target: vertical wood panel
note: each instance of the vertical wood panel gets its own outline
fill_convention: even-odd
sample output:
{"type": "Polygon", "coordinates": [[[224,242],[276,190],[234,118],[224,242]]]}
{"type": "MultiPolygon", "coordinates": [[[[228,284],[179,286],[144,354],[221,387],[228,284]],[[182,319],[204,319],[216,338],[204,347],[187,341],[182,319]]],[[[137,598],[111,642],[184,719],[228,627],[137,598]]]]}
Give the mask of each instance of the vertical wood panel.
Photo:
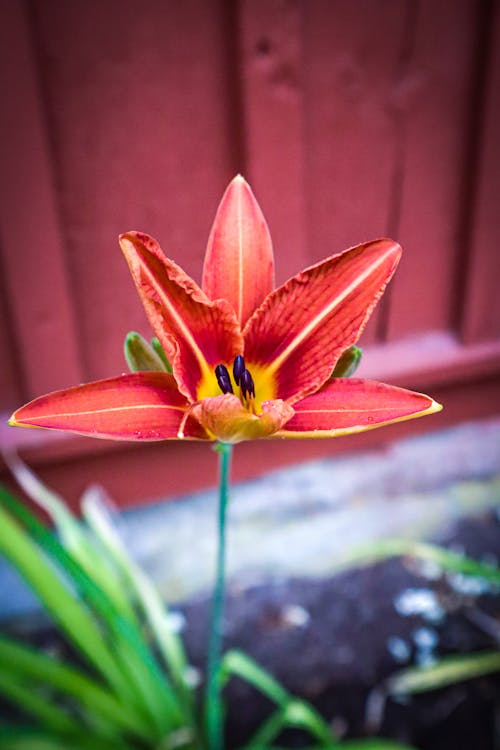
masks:
{"type": "Polygon", "coordinates": [[[7,302],[3,286],[3,273],[0,264],[0,350],[1,354],[0,361],[0,409],[8,411],[20,403],[22,398],[20,373],[16,368],[18,365],[18,351],[14,344],[7,307],[7,302]]]}
{"type": "Polygon", "coordinates": [[[247,177],[253,186],[270,226],[276,255],[277,277],[280,282],[302,268],[307,263],[305,218],[304,211],[302,59],[302,29],[303,17],[302,4],[297,0],[241,0],[239,18],[242,62],[241,71],[247,170],[247,177]]]}
{"type": "MultiPolygon", "coordinates": [[[[406,3],[388,1],[375,3],[370,0],[351,2],[344,0],[315,0],[306,3],[305,49],[306,182],[308,230],[311,262],[363,241],[387,235],[395,228],[391,226],[394,180],[399,166],[398,135],[399,122],[395,108],[393,89],[397,80],[405,29],[406,3]]],[[[375,317],[363,337],[364,344],[375,338],[375,317]]]]}
{"type": "MultiPolygon", "coordinates": [[[[468,129],[477,97],[472,84],[479,15],[495,8],[484,125],[478,134],[480,159],[463,322],[466,343],[499,335],[500,304],[497,292],[499,229],[500,28],[497,0],[475,3],[467,0],[181,0],[1,0],[0,57],[4,108],[0,120],[0,223],[6,292],[0,302],[0,352],[19,342],[19,361],[0,362],[1,407],[16,406],[26,378],[26,396],[82,380],[76,348],[75,315],[88,379],[112,374],[122,369],[122,335],[129,329],[149,330],[115,239],[118,232],[135,227],[156,235],[168,253],[199,279],[204,248],[217,202],[235,168],[241,169],[251,182],[269,220],[275,243],[279,279],[350,244],[391,233],[405,245],[405,257],[381,312],[363,342],[397,339],[366,358],[365,373],[376,378],[385,373],[400,384],[429,391],[447,407],[436,417],[338,441],[311,441],[304,445],[260,442],[238,448],[236,473],[247,477],[281,462],[379,443],[397,432],[433,429],[439,424],[490,414],[498,402],[499,340],[463,347],[450,332],[432,332],[453,324],[463,239],[463,184],[468,178],[468,129]]],[[[120,501],[140,502],[159,493],[175,493],[212,481],[214,464],[205,446],[165,445],[128,447],[35,430],[13,430],[0,422],[0,443],[23,445],[74,498],[91,477],[103,480],[120,501]],[[186,459],[199,468],[187,478],[178,467],[186,459]]]]}
{"type": "Polygon", "coordinates": [[[429,2],[421,0],[417,4],[413,43],[399,87],[398,98],[402,121],[404,161],[403,165],[399,238],[405,250],[400,267],[392,284],[388,337],[392,339],[432,329],[447,329],[453,324],[457,290],[455,269],[461,257],[462,238],[460,234],[463,224],[461,199],[463,191],[463,181],[470,177],[467,173],[469,108],[472,104],[472,81],[478,9],[477,5],[466,0],[429,2]]]}
{"type": "Polygon", "coordinates": [[[2,22],[0,26],[0,98],[4,105],[0,122],[0,225],[2,236],[1,250],[3,257],[4,285],[9,314],[23,372],[18,375],[25,389],[24,398],[78,382],[81,376],[70,289],[64,264],[64,249],[55,194],[44,116],[37,77],[29,23],[24,2],[11,2],[3,0],[0,5],[2,22]]]}
{"type": "Polygon", "coordinates": [[[138,228],[158,238],[166,252],[199,280],[205,245],[217,204],[231,175],[233,152],[230,142],[226,60],[222,5],[216,0],[186,0],[182,2],[109,0],[91,4],[85,0],[38,0],[36,5],[43,64],[57,154],[58,176],[70,255],[69,260],[76,291],[75,302],[82,327],[84,360],[91,378],[107,376],[124,367],[122,355],[123,336],[130,328],[150,332],[117,243],[118,233],[138,228]]]}
{"type": "Polygon", "coordinates": [[[481,128],[477,135],[479,142],[479,163],[474,201],[469,263],[466,272],[466,295],[463,305],[462,332],[465,343],[498,338],[500,334],[500,295],[498,289],[500,274],[500,55],[500,4],[496,1],[490,29],[489,52],[486,56],[487,69],[485,106],[481,128]]]}

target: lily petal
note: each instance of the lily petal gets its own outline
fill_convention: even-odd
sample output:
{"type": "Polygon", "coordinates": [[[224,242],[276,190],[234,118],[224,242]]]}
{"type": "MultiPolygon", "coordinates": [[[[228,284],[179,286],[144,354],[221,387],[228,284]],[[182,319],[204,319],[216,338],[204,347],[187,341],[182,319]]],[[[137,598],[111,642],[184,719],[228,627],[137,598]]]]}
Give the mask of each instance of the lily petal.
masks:
{"type": "Polygon", "coordinates": [[[215,366],[221,362],[231,362],[244,347],[239,325],[231,305],[225,300],[211,301],[190,277],[176,264],[165,257],[156,240],[142,233],[130,232],[120,236],[120,245],[127,261],[150,322],[167,355],[180,391],[191,401],[196,401],[201,383],[212,379],[216,383],[213,373],[215,366]]]}
{"type": "Polygon", "coordinates": [[[262,403],[262,413],[258,416],[251,413],[245,408],[237,397],[231,394],[227,394],[205,399],[192,407],[191,413],[214,438],[222,442],[233,443],[269,436],[281,428],[293,415],[294,411],[292,407],[279,399],[262,403]]]}
{"type": "Polygon", "coordinates": [[[294,405],[295,414],[282,430],[277,433],[275,437],[298,438],[314,438],[333,437],[370,430],[381,426],[430,414],[441,410],[442,406],[426,395],[378,382],[352,378],[339,378],[330,381],[319,391],[303,399],[294,405]]]}
{"type": "Polygon", "coordinates": [[[54,392],[40,397],[23,406],[14,413],[8,423],[13,426],[38,427],[68,431],[88,436],[121,440],[140,440],[147,441],[173,439],[177,438],[181,421],[186,420],[183,430],[185,438],[198,439],[208,439],[207,434],[197,422],[191,418],[184,420],[188,404],[184,396],[179,393],[173,376],[169,373],[155,372],[142,372],[120,376],[54,392]]]}
{"type": "Polygon", "coordinates": [[[242,327],[255,310],[274,287],[274,261],[271,237],[265,219],[248,183],[239,175],[229,184],[219,206],[209,238],[204,263],[202,287],[211,299],[224,298],[231,303],[242,327]]]}
{"type": "Polygon", "coordinates": [[[291,279],[267,297],[244,328],[245,344],[245,359],[250,370],[253,365],[265,367],[266,376],[270,382],[269,386],[275,396],[293,402],[318,389],[330,375],[337,360],[346,349],[356,343],[374,307],[394,272],[401,254],[401,247],[391,240],[381,239],[354,247],[309,268],[291,279]]]}

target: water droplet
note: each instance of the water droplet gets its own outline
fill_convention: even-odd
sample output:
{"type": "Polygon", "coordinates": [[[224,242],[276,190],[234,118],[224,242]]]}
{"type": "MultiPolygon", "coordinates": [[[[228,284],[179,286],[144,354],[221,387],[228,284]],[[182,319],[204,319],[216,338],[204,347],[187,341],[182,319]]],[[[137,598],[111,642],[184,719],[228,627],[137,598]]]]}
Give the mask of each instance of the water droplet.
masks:
{"type": "Polygon", "coordinates": [[[395,661],[399,663],[406,663],[410,660],[411,652],[410,645],[405,640],[398,636],[391,635],[387,639],[386,643],[387,649],[395,661]]]}
{"type": "Polygon", "coordinates": [[[310,614],[306,609],[299,605],[290,604],[286,606],[282,611],[282,618],[285,623],[294,627],[303,627],[307,625],[310,620],[310,614]]]}
{"type": "Polygon", "coordinates": [[[439,639],[439,635],[435,629],[427,627],[422,627],[413,631],[412,636],[414,642],[417,647],[423,649],[432,649],[437,646],[439,639]]]}
{"type": "Polygon", "coordinates": [[[435,623],[439,623],[446,617],[446,613],[439,601],[435,592],[430,589],[422,588],[408,588],[399,594],[393,601],[396,611],[403,616],[422,616],[425,620],[435,623]]]}
{"type": "Polygon", "coordinates": [[[179,633],[183,631],[186,625],[186,620],[184,615],[180,612],[174,611],[170,611],[167,616],[168,625],[171,631],[175,633],[179,633]]]}

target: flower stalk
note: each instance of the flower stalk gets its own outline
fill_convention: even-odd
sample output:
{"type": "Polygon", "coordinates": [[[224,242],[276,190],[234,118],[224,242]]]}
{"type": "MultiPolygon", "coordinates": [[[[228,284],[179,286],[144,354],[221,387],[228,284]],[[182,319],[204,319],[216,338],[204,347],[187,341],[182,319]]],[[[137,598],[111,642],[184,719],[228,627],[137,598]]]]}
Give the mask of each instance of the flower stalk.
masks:
{"type": "Polygon", "coordinates": [[[209,750],[224,750],[223,708],[221,696],[221,667],[225,581],[226,533],[226,524],[229,495],[229,474],[232,451],[232,445],[227,443],[217,443],[215,449],[219,455],[219,492],[218,515],[218,535],[215,584],[212,602],[209,635],[206,686],[206,730],[209,750]]]}

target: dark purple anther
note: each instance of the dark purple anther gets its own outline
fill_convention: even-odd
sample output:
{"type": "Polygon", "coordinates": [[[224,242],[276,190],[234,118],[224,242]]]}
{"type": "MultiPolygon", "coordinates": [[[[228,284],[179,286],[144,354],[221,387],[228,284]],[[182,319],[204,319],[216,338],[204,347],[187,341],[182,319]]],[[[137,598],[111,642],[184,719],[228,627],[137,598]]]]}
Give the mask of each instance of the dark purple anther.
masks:
{"type": "Polygon", "coordinates": [[[238,386],[240,383],[240,379],[242,374],[245,370],[245,366],[244,359],[242,355],[237,355],[234,360],[233,367],[233,376],[236,383],[238,386]]]}
{"type": "Polygon", "coordinates": [[[252,376],[248,370],[244,369],[240,377],[240,383],[239,383],[243,397],[246,399],[248,396],[255,397],[255,388],[252,376]]]}
{"type": "Polygon", "coordinates": [[[231,383],[229,373],[227,369],[223,364],[219,364],[215,369],[215,373],[217,380],[219,386],[223,394],[233,393],[233,389],[231,383]]]}

